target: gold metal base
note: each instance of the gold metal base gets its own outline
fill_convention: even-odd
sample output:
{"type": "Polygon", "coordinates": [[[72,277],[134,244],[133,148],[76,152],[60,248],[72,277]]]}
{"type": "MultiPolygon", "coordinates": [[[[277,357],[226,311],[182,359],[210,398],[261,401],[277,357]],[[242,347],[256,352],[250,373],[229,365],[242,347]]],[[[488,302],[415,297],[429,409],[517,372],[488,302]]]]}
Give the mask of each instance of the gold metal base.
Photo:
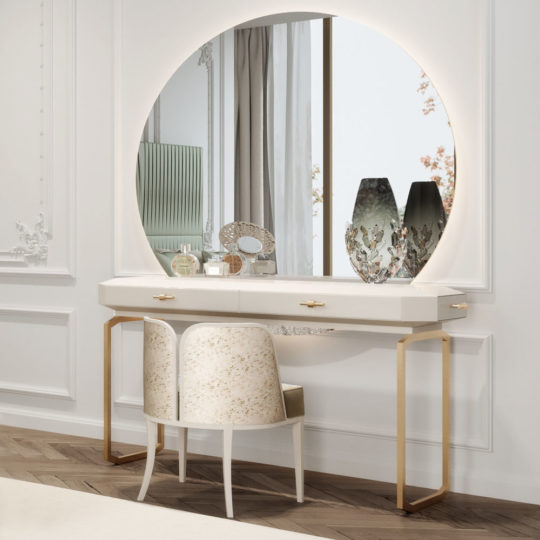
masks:
{"type": "MultiPolygon", "coordinates": [[[[104,454],[105,460],[115,464],[122,464],[146,458],[146,450],[124,455],[112,455],[111,428],[111,333],[113,327],[120,323],[144,320],[140,317],[120,316],[116,316],[108,320],[104,325],[104,454]]],[[[160,424],[158,427],[158,436],[156,448],[156,453],[162,450],[164,446],[164,426],[160,424]]]]}
{"type": "Polygon", "coordinates": [[[450,336],[442,330],[434,330],[405,336],[398,342],[397,349],[397,508],[410,512],[415,512],[442,500],[449,489],[449,458],[450,402],[449,398],[450,382],[450,336]],[[442,485],[435,493],[411,502],[405,502],[406,486],[406,357],[406,349],[413,342],[431,340],[432,339],[441,340],[442,344],[442,485]]]}
{"type": "MultiPolygon", "coordinates": [[[[410,512],[415,512],[442,500],[449,489],[449,453],[450,405],[449,399],[450,381],[450,336],[441,329],[405,335],[397,344],[397,508],[410,512]],[[430,495],[411,502],[406,502],[406,349],[413,342],[440,339],[442,343],[442,484],[440,489],[430,495]]],[[[115,464],[122,464],[146,458],[146,450],[124,455],[112,455],[111,426],[111,333],[113,327],[120,323],[144,320],[140,317],[126,316],[116,316],[104,323],[104,459],[115,464]]],[[[156,447],[156,452],[162,451],[164,444],[164,425],[160,424],[158,428],[158,441],[156,447]]]]}

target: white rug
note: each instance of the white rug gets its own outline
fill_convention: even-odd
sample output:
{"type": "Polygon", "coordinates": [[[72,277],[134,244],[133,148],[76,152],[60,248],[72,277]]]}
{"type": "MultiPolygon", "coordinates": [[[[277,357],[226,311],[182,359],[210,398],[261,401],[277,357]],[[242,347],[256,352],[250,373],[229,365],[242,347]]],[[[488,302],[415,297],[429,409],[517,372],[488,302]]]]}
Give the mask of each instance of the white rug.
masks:
{"type": "Polygon", "coordinates": [[[187,540],[191,539],[204,540],[209,539],[230,540],[302,540],[316,537],[286,531],[191,513],[56,487],[4,478],[0,478],[0,540],[143,540],[157,539],[161,540],[176,539],[187,540]]]}

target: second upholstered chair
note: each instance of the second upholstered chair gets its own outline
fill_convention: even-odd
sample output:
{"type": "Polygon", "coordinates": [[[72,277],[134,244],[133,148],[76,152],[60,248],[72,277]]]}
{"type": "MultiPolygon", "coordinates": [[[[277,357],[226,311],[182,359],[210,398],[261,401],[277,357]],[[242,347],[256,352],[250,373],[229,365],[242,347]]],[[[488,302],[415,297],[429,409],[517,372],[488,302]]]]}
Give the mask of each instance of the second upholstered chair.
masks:
{"type": "Polygon", "coordinates": [[[297,502],[303,502],[304,479],[303,454],[303,428],[304,412],[303,389],[299,386],[281,384],[272,338],[266,328],[257,324],[218,324],[204,323],[191,326],[183,334],[178,355],[177,337],[172,327],[164,321],[144,318],[144,411],[147,423],[148,443],[146,468],[138,500],[144,500],[150,481],[155,458],[157,423],[177,426],[179,430],[179,480],[184,483],[186,475],[186,459],[187,429],[191,427],[219,430],[223,431],[223,475],[227,517],[233,518],[231,471],[232,435],[233,430],[264,429],[292,424],[297,502]]]}

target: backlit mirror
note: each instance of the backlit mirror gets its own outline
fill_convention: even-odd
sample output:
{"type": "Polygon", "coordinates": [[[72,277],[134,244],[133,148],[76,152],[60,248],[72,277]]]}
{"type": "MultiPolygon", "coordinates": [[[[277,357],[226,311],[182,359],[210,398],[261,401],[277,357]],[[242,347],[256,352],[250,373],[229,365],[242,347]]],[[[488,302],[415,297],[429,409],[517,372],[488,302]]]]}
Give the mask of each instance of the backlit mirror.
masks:
{"type": "MultiPolygon", "coordinates": [[[[240,251],[253,253],[279,275],[321,276],[326,265],[335,277],[356,277],[347,249],[346,232],[356,206],[367,198],[358,195],[362,179],[388,179],[401,220],[407,212],[414,234],[408,234],[416,258],[397,273],[397,277],[410,277],[422,268],[441,235],[453,202],[455,179],[454,141],[446,111],[429,78],[412,58],[390,39],[363,25],[342,18],[308,13],[289,13],[250,21],[223,33],[201,47],[180,66],[162,90],[151,111],[142,134],[137,167],[137,196],[144,229],[153,251],[167,273],[172,275],[171,262],[187,243],[201,263],[234,250],[220,241],[220,229],[234,222],[257,225],[260,236],[247,232],[234,246],[240,251]],[[441,197],[441,215],[431,212],[429,230],[423,230],[418,214],[427,200],[416,183],[434,182],[441,197]],[[325,192],[325,172],[331,184],[331,192],[325,192]],[[325,211],[332,220],[323,228],[325,211]],[[408,204],[409,193],[415,200],[408,204]]],[[[367,246],[379,233],[383,224],[363,235],[367,246]]],[[[362,251],[362,232],[357,233],[358,250],[362,251]]]]}

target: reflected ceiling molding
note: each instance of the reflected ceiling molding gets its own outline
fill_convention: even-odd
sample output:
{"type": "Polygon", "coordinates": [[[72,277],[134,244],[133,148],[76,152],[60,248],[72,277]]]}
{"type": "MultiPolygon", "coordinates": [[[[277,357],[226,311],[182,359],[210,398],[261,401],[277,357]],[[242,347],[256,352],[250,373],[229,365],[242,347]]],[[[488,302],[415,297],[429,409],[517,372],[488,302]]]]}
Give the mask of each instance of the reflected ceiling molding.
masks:
{"type": "Polygon", "coordinates": [[[240,29],[253,28],[263,26],[269,26],[279,24],[283,24],[301,21],[305,21],[326,18],[333,17],[334,15],[326,13],[312,12],[288,12],[284,13],[278,13],[249,20],[236,26],[235,29],[240,29]]]}
{"type": "Polygon", "coordinates": [[[203,234],[203,249],[211,249],[212,243],[212,237],[214,229],[214,206],[213,202],[214,186],[213,148],[214,130],[214,72],[213,43],[210,41],[200,47],[201,54],[198,63],[199,66],[205,65],[207,72],[207,98],[208,106],[207,110],[208,126],[208,136],[207,167],[208,174],[207,207],[207,219],[203,234]]]}

